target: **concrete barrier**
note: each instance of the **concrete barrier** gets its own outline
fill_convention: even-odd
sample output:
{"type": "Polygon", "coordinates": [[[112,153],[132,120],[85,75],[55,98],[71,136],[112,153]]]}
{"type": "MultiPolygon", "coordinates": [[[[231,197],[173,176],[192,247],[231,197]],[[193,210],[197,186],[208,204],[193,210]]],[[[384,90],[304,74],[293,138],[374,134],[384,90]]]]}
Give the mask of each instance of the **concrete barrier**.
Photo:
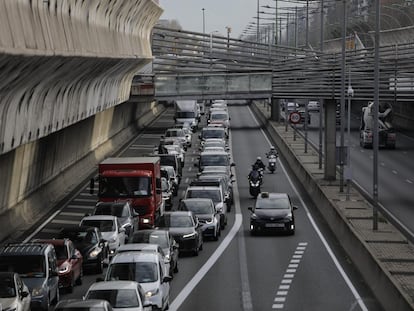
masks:
{"type": "Polygon", "coordinates": [[[378,300],[386,310],[414,310],[414,248],[395,228],[385,221],[380,221],[378,231],[372,231],[372,208],[369,204],[355,189],[351,190],[350,200],[346,202],[344,194],[339,193],[339,181],[324,181],[323,176],[323,171],[318,168],[318,155],[316,151],[309,149],[308,153],[304,153],[304,140],[299,135],[294,141],[292,128],[285,131],[285,125],[269,120],[269,113],[262,105],[252,104],[251,107],[262,126],[266,129],[281,155],[297,177],[302,183],[339,242],[353,262],[378,300]]]}

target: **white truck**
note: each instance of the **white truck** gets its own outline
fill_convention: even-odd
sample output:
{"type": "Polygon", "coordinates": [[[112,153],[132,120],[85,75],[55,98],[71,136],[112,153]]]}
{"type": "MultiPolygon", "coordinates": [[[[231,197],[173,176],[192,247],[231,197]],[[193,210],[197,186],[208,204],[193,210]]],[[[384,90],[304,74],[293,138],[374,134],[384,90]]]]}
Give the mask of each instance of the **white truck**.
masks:
{"type": "MultiPolygon", "coordinates": [[[[392,108],[391,104],[387,103],[380,103],[379,106],[378,121],[378,125],[379,147],[383,147],[387,148],[394,149],[396,144],[396,133],[393,127],[392,122],[392,108]]],[[[360,131],[360,146],[364,148],[372,148],[373,142],[373,115],[374,103],[370,101],[366,107],[362,107],[362,111],[360,131]]]]}
{"type": "Polygon", "coordinates": [[[199,118],[200,118],[198,105],[196,101],[197,100],[177,100],[175,103],[175,114],[174,119],[177,124],[189,124],[193,130],[196,130],[198,126],[199,118]]]}

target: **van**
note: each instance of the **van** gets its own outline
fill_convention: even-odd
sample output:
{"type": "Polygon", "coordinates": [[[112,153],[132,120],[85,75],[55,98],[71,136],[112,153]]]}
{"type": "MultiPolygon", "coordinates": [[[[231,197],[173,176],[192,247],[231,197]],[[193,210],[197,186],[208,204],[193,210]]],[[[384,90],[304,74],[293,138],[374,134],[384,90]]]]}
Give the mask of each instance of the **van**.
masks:
{"type": "Polygon", "coordinates": [[[10,271],[18,273],[28,288],[31,294],[31,309],[37,309],[48,310],[51,304],[56,304],[59,300],[59,279],[58,274],[57,259],[54,246],[50,244],[34,243],[19,243],[15,244],[9,244],[0,248],[0,272],[10,271]]]}

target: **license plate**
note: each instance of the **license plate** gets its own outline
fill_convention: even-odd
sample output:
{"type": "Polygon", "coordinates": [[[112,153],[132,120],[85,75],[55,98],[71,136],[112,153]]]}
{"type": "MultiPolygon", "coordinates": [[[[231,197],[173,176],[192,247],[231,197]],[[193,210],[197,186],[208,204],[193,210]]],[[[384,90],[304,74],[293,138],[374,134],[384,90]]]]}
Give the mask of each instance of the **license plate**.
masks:
{"type": "Polygon", "coordinates": [[[265,227],[280,228],[284,227],[285,225],[282,223],[268,223],[264,225],[266,226],[265,227]]]}

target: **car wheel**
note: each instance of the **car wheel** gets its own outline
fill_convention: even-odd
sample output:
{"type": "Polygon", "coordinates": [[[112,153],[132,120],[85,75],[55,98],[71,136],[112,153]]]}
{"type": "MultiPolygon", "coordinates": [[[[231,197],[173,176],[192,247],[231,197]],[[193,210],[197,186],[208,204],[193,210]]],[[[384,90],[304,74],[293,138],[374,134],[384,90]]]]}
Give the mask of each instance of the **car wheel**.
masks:
{"type": "Polygon", "coordinates": [[[79,276],[76,281],[76,285],[82,285],[83,279],[83,267],[81,267],[79,276]]]}
{"type": "Polygon", "coordinates": [[[203,243],[202,241],[199,247],[199,250],[203,250],[203,243]]]}
{"type": "Polygon", "coordinates": [[[196,247],[193,252],[194,257],[195,256],[198,256],[199,254],[199,249],[200,248],[196,247]]]}

